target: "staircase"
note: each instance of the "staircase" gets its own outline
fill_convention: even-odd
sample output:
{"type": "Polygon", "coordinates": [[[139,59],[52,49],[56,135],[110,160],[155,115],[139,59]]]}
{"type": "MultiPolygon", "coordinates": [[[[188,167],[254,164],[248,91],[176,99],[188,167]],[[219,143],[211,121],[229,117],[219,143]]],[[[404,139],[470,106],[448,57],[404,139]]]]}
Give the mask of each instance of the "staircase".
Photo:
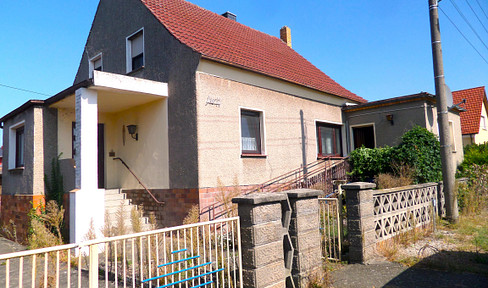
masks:
{"type": "MultiPolygon", "coordinates": [[[[130,199],[127,199],[126,194],[120,191],[120,189],[105,189],[105,210],[107,215],[108,215],[110,227],[112,227],[117,231],[119,219],[124,219],[125,234],[134,232],[131,221],[131,213],[132,209],[136,209],[140,212],[138,206],[132,204],[130,199]]],[[[142,224],[141,227],[143,231],[148,231],[152,229],[149,220],[149,218],[145,216],[140,216],[142,224]]]]}

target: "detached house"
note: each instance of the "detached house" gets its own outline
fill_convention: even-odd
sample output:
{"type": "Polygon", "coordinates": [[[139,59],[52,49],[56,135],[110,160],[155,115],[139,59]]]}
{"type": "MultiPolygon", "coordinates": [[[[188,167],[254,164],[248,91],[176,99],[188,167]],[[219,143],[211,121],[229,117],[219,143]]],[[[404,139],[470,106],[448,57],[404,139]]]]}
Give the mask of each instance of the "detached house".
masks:
{"type": "Polygon", "coordinates": [[[464,146],[471,144],[481,144],[488,141],[488,132],[487,128],[488,116],[488,103],[485,88],[484,86],[474,88],[456,91],[452,92],[455,104],[464,100],[465,100],[464,107],[466,108],[466,112],[461,114],[461,118],[462,138],[464,146]]]}
{"type": "Polygon", "coordinates": [[[225,185],[232,185],[235,177],[241,186],[258,184],[324,156],[344,155],[347,148],[341,105],[367,102],[337,83],[292,49],[290,31],[284,26],[279,39],[238,23],[232,12],[219,15],[182,0],[101,0],[98,7],[73,86],[46,100],[32,100],[1,118],[4,131],[5,159],[2,205],[18,215],[26,215],[25,204],[44,198],[44,174],[49,175],[51,160],[60,154],[70,216],[70,241],[80,241],[87,231],[91,218],[99,228],[104,222],[104,195],[111,189],[122,189],[134,203],[147,203],[146,210],[157,212],[160,223],[165,226],[180,224],[192,204],[199,204],[201,208],[214,202],[218,189],[218,178],[225,185]],[[160,201],[166,202],[162,206],[151,200],[141,183],[160,201]]]}

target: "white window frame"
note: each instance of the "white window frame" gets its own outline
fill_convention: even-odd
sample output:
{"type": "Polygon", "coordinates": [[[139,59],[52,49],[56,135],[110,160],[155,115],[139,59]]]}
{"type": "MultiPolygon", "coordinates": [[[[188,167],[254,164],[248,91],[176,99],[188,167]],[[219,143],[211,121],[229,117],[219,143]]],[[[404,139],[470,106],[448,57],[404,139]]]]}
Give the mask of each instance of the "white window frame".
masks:
{"type": "Polygon", "coordinates": [[[16,167],[16,146],[17,148],[16,141],[17,140],[16,133],[17,129],[21,127],[24,127],[24,167],[25,165],[25,132],[26,134],[25,127],[25,119],[14,124],[9,127],[9,139],[8,160],[8,170],[13,169],[20,168],[22,167],[16,167]]]}
{"type": "Polygon", "coordinates": [[[93,72],[95,69],[95,62],[100,59],[101,61],[101,69],[103,72],[103,60],[102,53],[100,53],[90,59],[89,60],[89,78],[92,78],[93,76],[93,72]]]}
{"type": "Polygon", "coordinates": [[[258,157],[261,156],[266,156],[267,154],[266,141],[265,137],[266,133],[265,116],[265,111],[261,109],[251,108],[247,107],[239,106],[238,114],[239,118],[237,119],[239,119],[238,124],[239,122],[239,144],[240,150],[239,150],[241,155],[253,157],[254,156],[258,157]],[[241,114],[243,110],[245,110],[259,113],[260,119],[260,126],[261,154],[251,154],[243,153],[242,146],[242,135],[241,118],[242,114],[241,114]]]}
{"type": "Polygon", "coordinates": [[[354,135],[353,128],[360,128],[364,127],[373,126],[374,140],[374,144],[375,148],[377,147],[376,138],[376,132],[375,123],[373,122],[369,123],[359,124],[349,126],[350,132],[350,145],[351,151],[355,150],[354,143],[354,135]]]}
{"type": "Polygon", "coordinates": [[[483,130],[487,130],[486,121],[486,117],[483,115],[481,115],[480,118],[480,126],[483,130]]]}
{"type": "Polygon", "coordinates": [[[126,72],[129,73],[133,71],[132,66],[132,55],[131,38],[142,31],[142,41],[143,49],[142,47],[143,53],[143,62],[142,67],[144,67],[145,63],[146,54],[145,53],[145,38],[144,27],[142,27],[127,37],[126,38],[126,72]]]}
{"type": "Polygon", "coordinates": [[[449,124],[449,131],[451,138],[451,143],[450,143],[453,154],[457,152],[456,141],[454,130],[455,125],[453,120],[448,120],[449,124]]]}

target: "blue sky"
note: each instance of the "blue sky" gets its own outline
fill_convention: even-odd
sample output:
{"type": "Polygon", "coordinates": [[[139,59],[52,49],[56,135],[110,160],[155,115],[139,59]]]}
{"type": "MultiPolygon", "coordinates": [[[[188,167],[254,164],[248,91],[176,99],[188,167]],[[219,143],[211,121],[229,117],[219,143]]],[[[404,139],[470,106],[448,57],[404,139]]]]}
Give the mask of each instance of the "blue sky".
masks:
{"type": "MultiPolygon", "coordinates": [[[[278,37],[280,28],[285,25],[291,27],[293,48],[324,72],[346,88],[370,101],[405,95],[425,91],[434,93],[434,86],[428,12],[428,1],[330,0],[315,1],[263,0],[234,1],[226,0],[190,0],[195,4],[219,14],[228,11],[235,13],[238,21],[253,28],[278,37]]],[[[19,0],[15,1],[2,1],[0,12],[0,42],[0,115],[4,115],[30,99],[46,99],[48,96],[19,91],[1,86],[6,85],[52,95],[72,85],[99,0],[74,1],[70,0],[35,1],[19,0]]],[[[466,41],[444,15],[440,14],[446,83],[454,90],[488,85],[488,65],[466,41]]],[[[483,0],[443,0],[440,6],[488,61],[488,31],[488,18],[483,12],[488,13],[488,3],[483,0]],[[485,44],[479,40],[455,9],[453,2],[457,4],[485,44]],[[467,3],[471,4],[477,14],[473,14],[467,3]]]]}

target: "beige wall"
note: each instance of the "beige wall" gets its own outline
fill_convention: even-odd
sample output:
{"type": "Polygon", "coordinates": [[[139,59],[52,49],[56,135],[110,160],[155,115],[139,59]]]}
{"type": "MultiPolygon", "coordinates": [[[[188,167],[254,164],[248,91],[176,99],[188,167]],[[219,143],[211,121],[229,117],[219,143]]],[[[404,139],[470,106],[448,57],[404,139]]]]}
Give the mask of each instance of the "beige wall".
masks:
{"type": "MultiPolygon", "coordinates": [[[[197,72],[196,76],[197,90],[197,102],[199,187],[216,187],[219,176],[224,185],[232,185],[234,177],[238,176],[239,185],[258,184],[296,168],[302,164],[302,136],[299,111],[303,111],[305,128],[307,164],[317,160],[317,146],[315,120],[328,121],[336,123],[342,123],[341,107],[330,105],[304,99],[279,92],[227,79],[201,72],[197,72]],[[264,152],[267,158],[241,158],[240,108],[245,108],[262,111],[264,118],[264,152]],[[217,99],[220,105],[206,104],[209,99],[217,99]]],[[[336,97],[326,96],[319,93],[323,101],[337,101],[336,97]]]]}
{"type": "MultiPolygon", "coordinates": [[[[98,123],[105,123],[105,180],[107,188],[124,188],[129,189],[142,188],[135,179],[119,161],[114,161],[109,155],[110,150],[115,152],[115,156],[123,159],[148,188],[154,188],[164,189],[169,188],[168,141],[167,100],[158,100],[142,105],[136,106],[130,109],[114,113],[107,113],[99,112],[98,123]],[[132,140],[125,127],[125,142],[123,138],[123,127],[135,123],[138,127],[139,141],[132,140]]],[[[72,150],[71,137],[71,126],[75,118],[75,109],[58,109],[58,153],[63,153],[61,159],[71,158],[72,150]]]]}
{"type": "Polygon", "coordinates": [[[33,147],[33,195],[44,195],[44,186],[45,188],[44,179],[44,143],[43,134],[44,136],[43,127],[44,123],[43,116],[43,108],[39,107],[35,107],[33,110],[33,124],[34,128],[33,147]]]}
{"type": "MultiPolygon", "coordinates": [[[[475,137],[475,143],[478,144],[482,144],[486,142],[488,142],[488,131],[487,129],[483,129],[480,125],[480,129],[479,132],[475,137]]],[[[488,127],[488,120],[487,107],[485,106],[485,102],[483,102],[482,106],[482,110],[481,115],[485,117],[485,120],[488,127]]]]}

